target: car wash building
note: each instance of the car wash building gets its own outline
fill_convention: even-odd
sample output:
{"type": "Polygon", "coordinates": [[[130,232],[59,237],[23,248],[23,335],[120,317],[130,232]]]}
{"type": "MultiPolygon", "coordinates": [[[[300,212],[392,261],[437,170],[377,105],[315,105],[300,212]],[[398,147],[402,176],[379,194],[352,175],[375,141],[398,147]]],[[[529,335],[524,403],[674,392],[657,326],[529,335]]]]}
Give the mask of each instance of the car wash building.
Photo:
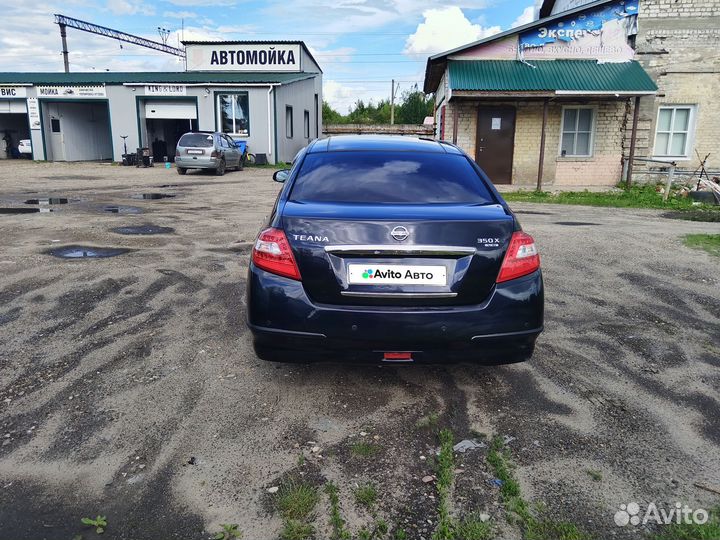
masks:
{"type": "Polygon", "coordinates": [[[639,7],[639,0],[599,0],[428,58],[424,87],[425,93],[435,93],[436,103],[435,117],[437,138],[458,144],[484,168],[494,183],[528,187],[586,187],[615,185],[623,175],[623,156],[634,154],[637,139],[638,111],[642,100],[652,101],[658,88],[635,57],[634,47],[639,7]]]}
{"type": "Polygon", "coordinates": [[[37,160],[66,161],[107,160],[122,161],[125,145],[131,154],[138,148],[149,148],[156,161],[173,160],[176,143],[182,134],[190,130],[220,131],[247,142],[249,151],[257,156],[258,161],[291,161],[297,151],[322,133],[322,71],[303,42],[295,41],[271,42],[185,42],[186,70],[181,72],[0,73],[0,132],[9,146],[17,146],[18,140],[31,139],[33,158],[37,160]]]}

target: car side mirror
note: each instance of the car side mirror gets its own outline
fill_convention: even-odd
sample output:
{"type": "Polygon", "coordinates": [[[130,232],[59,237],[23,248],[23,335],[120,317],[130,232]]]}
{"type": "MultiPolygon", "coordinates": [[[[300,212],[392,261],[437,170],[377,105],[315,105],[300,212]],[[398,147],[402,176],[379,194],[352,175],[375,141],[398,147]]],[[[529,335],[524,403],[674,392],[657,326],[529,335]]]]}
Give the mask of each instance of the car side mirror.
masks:
{"type": "Polygon", "coordinates": [[[283,169],[285,170],[280,170],[276,171],[273,175],[273,180],[280,183],[283,183],[289,178],[290,174],[290,170],[288,169],[283,169]]]}

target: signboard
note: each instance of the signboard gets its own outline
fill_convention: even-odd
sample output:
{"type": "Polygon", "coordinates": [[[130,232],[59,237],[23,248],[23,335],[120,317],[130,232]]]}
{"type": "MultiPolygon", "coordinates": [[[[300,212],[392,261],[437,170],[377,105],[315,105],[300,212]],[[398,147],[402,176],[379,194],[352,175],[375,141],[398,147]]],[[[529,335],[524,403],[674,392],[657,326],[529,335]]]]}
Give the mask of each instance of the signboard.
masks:
{"type": "Polygon", "coordinates": [[[145,86],[145,95],[156,96],[186,96],[186,86],[182,85],[166,84],[160,84],[158,85],[149,85],[145,86]]]}
{"type": "Polygon", "coordinates": [[[22,98],[26,97],[26,87],[18,86],[0,86],[0,98],[22,98]]]}
{"type": "Polygon", "coordinates": [[[301,72],[301,52],[299,44],[242,44],[217,44],[210,43],[189,45],[186,48],[186,71],[224,71],[265,72],[301,72]]]}
{"type": "Polygon", "coordinates": [[[31,130],[39,130],[41,126],[38,99],[36,98],[27,98],[27,112],[31,130]]]}
{"type": "Polygon", "coordinates": [[[39,86],[37,89],[37,94],[39,98],[102,98],[106,97],[105,86],[39,86]]]}
{"type": "Polygon", "coordinates": [[[564,18],[519,34],[518,43],[520,51],[525,59],[560,58],[583,59],[592,58],[604,61],[627,61],[633,58],[634,52],[627,42],[627,36],[636,33],[637,16],[639,8],[639,0],[617,0],[617,1],[564,18]]]}

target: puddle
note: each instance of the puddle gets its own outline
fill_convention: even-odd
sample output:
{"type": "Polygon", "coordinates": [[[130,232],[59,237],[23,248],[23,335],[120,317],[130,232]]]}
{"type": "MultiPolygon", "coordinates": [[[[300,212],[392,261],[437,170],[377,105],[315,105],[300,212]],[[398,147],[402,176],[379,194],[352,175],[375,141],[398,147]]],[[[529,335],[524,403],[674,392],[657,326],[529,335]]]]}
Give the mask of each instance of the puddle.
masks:
{"type": "Polygon", "coordinates": [[[538,215],[555,215],[554,213],[548,212],[539,211],[523,210],[515,210],[514,213],[517,214],[538,215]]]}
{"type": "Polygon", "coordinates": [[[80,258],[103,258],[112,257],[124,254],[130,251],[129,249],[121,248],[106,248],[86,246],[71,245],[69,246],[54,248],[47,251],[45,253],[61,258],[69,258],[73,259],[80,258]]]}
{"type": "Polygon", "coordinates": [[[131,196],[132,198],[137,199],[154,200],[168,198],[172,198],[176,197],[176,194],[152,193],[146,193],[144,194],[136,194],[131,196]]]}
{"type": "Polygon", "coordinates": [[[675,219],[704,222],[720,222],[720,211],[706,210],[686,210],[684,211],[669,212],[661,214],[661,218],[675,219]]]}
{"type": "Polygon", "coordinates": [[[143,212],[141,208],[130,206],[125,206],[109,205],[104,207],[101,209],[105,212],[120,214],[139,214],[143,212]]]}
{"type": "Polygon", "coordinates": [[[95,176],[85,175],[55,175],[51,176],[44,176],[43,178],[47,180],[99,180],[100,178],[95,176]]]}
{"type": "Polygon", "coordinates": [[[46,213],[54,211],[49,208],[30,208],[24,207],[26,208],[0,208],[0,214],[17,214],[40,213],[46,213]]]}
{"type": "Polygon", "coordinates": [[[66,198],[37,198],[35,199],[29,199],[25,201],[25,204],[32,205],[53,205],[68,204],[69,200],[66,198]]]}
{"type": "Polygon", "coordinates": [[[598,226],[601,225],[597,223],[585,222],[580,222],[568,221],[566,222],[555,222],[556,225],[571,226],[598,226]]]}
{"type": "Polygon", "coordinates": [[[127,235],[147,235],[170,234],[175,231],[173,228],[150,225],[143,225],[141,226],[130,226],[114,228],[110,231],[120,234],[127,235]]]}

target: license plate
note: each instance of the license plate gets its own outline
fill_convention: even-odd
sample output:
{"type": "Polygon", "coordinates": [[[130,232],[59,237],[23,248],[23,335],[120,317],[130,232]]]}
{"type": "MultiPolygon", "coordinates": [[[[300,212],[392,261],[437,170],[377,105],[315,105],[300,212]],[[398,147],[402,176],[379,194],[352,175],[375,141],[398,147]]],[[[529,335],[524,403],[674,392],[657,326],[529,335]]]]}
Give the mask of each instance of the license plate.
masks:
{"type": "Polygon", "coordinates": [[[373,285],[420,285],[443,286],[447,285],[447,272],[445,266],[427,266],[380,264],[381,265],[365,264],[348,264],[348,282],[352,284],[373,285]]]}
{"type": "Polygon", "coordinates": [[[187,153],[190,154],[197,154],[201,155],[205,153],[204,152],[203,150],[194,150],[190,149],[192,150],[187,150],[187,153]]]}

